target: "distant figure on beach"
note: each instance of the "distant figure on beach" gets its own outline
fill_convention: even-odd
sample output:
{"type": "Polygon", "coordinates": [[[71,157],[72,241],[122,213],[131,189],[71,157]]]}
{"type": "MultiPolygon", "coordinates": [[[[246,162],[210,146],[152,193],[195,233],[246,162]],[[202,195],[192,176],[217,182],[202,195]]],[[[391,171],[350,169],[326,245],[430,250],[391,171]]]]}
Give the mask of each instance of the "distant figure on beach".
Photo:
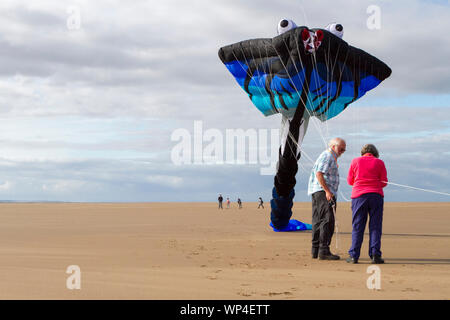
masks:
{"type": "Polygon", "coordinates": [[[261,197],[259,197],[259,200],[258,209],[261,207],[264,209],[263,201],[261,197]]]}
{"type": "Polygon", "coordinates": [[[240,210],[242,207],[242,203],[240,198],[239,199],[238,197],[237,202],[240,210]]]}
{"type": "Polygon", "coordinates": [[[228,197],[227,199],[227,209],[231,208],[230,207],[230,201],[228,197]]]}
{"type": "Polygon", "coordinates": [[[218,199],[219,205],[218,209],[223,209],[222,202],[223,204],[223,198],[221,194],[220,193],[218,199]]]}
{"type": "Polygon", "coordinates": [[[322,152],[316,161],[311,172],[308,187],[308,195],[312,195],[312,249],[311,253],[313,259],[328,260],[339,260],[340,257],[331,253],[329,248],[335,227],[335,216],[337,192],[339,184],[338,159],[346,150],[346,144],[344,140],[340,138],[334,138],[329,141],[328,149],[322,152]]]}
{"type": "Polygon", "coordinates": [[[373,264],[380,264],[385,262],[382,258],[381,243],[384,197],[383,188],[387,186],[387,172],[384,162],[379,157],[378,149],[373,144],[367,144],[361,148],[361,156],[352,160],[349,170],[347,180],[348,184],[353,186],[351,198],[352,198],[352,243],[347,260],[348,263],[357,263],[360,256],[360,251],[363,240],[366,223],[369,215],[369,255],[373,264]]]}

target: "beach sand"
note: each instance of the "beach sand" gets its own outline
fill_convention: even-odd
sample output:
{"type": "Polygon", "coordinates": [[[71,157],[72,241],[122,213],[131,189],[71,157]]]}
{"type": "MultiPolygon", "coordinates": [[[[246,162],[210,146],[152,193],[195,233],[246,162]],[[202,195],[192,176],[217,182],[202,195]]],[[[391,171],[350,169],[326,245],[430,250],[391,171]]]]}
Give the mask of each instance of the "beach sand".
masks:
{"type": "MultiPolygon", "coordinates": [[[[215,203],[0,203],[0,299],[205,299],[209,300],[224,299],[450,299],[450,203],[385,203],[382,249],[386,264],[379,265],[381,290],[369,290],[366,283],[370,275],[366,269],[371,266],[367,253],[368,234],[365,235],[359,264],[351,265],[344,262],[351,242],[351,216],[350,203],[340,202],[337,209],[338,234],[334,236],[331,249],[342,256],[340,261],[322,261],[310,259],[311,232],[275,233],[269,226],[270,208],[257,209],[257,203],[245,203],[240,211],[235,202],[230,209],[218,210],[215,203]],[[68,290],[66,282],[71,275],[65,271],[72,265],[80,266],[81,289],[68,290]]],[[[293,218],[307,223],[311,223],[311,203],[295,203],[293,218]]]]}

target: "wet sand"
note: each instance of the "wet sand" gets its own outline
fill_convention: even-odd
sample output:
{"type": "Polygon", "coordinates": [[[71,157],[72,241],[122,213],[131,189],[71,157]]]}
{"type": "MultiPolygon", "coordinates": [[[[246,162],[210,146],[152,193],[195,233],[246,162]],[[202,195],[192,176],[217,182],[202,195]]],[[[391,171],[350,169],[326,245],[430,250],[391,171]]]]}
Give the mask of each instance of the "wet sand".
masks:
{"type": "MultiPolygon", "coordinates": [[[[311,232],[275,233],[269,226],[270,208],[257,209],[257,203],[244,203],[244,208],[239,210],[234,202],[230,209],[218,210],[215,203],[0,203],[0,299],[242,299],[450,299],[450,203],[385,203],[382,249],[386,264],[379,265],[381,290],[368,290],[367,285],[367,268],[371,266],[367,253],[368,234],[365,235],[360,262],[354,266],[344,262],[351,242],[351,212],[349,202],[338,203],[337,219],[339,233],[333,237],[332,251],[341,255],[341,261],[313,261],[310,256],[311,232]],[[70,265],[79,265],[81,289],[69,290],[65,284],[70,275],[66,271],[70,265]]],[[[311,203],[295,203],[293,218],[311,223],[311,203]]]]}

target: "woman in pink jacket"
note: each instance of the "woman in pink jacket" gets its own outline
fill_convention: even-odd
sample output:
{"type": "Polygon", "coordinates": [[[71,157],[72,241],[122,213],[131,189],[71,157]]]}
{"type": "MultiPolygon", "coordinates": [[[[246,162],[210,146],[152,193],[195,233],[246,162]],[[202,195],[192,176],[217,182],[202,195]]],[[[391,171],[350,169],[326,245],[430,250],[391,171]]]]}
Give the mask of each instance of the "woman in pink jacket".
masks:
{"type": "Polygon", "coordinates": [[[387,185],[387,174],[385,165],[383,161],[379,159],[379,153],[375,146],[371,144],[366,144],[361,151],[361,156],[352,160],[347,179],[348,184],[353,186],[352,191],[352,245],[349,251],[349,257],[346,262],[353,263],[357,263],[360,255],[360,251],[363,240],[364,232],[368,216],[370,217],[369,224],[369,232],[370,236],[369,245],[369,255],[373,263],[385,263],[381,256],[381,243],[383,212],[384,198],[383,188],[387,185]]]}

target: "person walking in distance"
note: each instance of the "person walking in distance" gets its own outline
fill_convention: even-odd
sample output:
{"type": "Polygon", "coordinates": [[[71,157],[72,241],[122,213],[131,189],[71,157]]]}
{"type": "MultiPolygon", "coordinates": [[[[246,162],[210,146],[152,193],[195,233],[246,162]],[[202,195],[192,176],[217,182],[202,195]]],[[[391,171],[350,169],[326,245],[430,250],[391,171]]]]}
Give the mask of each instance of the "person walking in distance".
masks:
{"type": "Polygon", "coordinates": [[[260,196],[259,199],[258,210],[261,206],[264,210],[263,200],[260,196]]]}
{"type": "Polygon", "coordinates": [[[218,209],[223,209],[222,202],[223,204],[223,198],[221,194],[219,194],[218,201],[219,205],[218,209]]]}

